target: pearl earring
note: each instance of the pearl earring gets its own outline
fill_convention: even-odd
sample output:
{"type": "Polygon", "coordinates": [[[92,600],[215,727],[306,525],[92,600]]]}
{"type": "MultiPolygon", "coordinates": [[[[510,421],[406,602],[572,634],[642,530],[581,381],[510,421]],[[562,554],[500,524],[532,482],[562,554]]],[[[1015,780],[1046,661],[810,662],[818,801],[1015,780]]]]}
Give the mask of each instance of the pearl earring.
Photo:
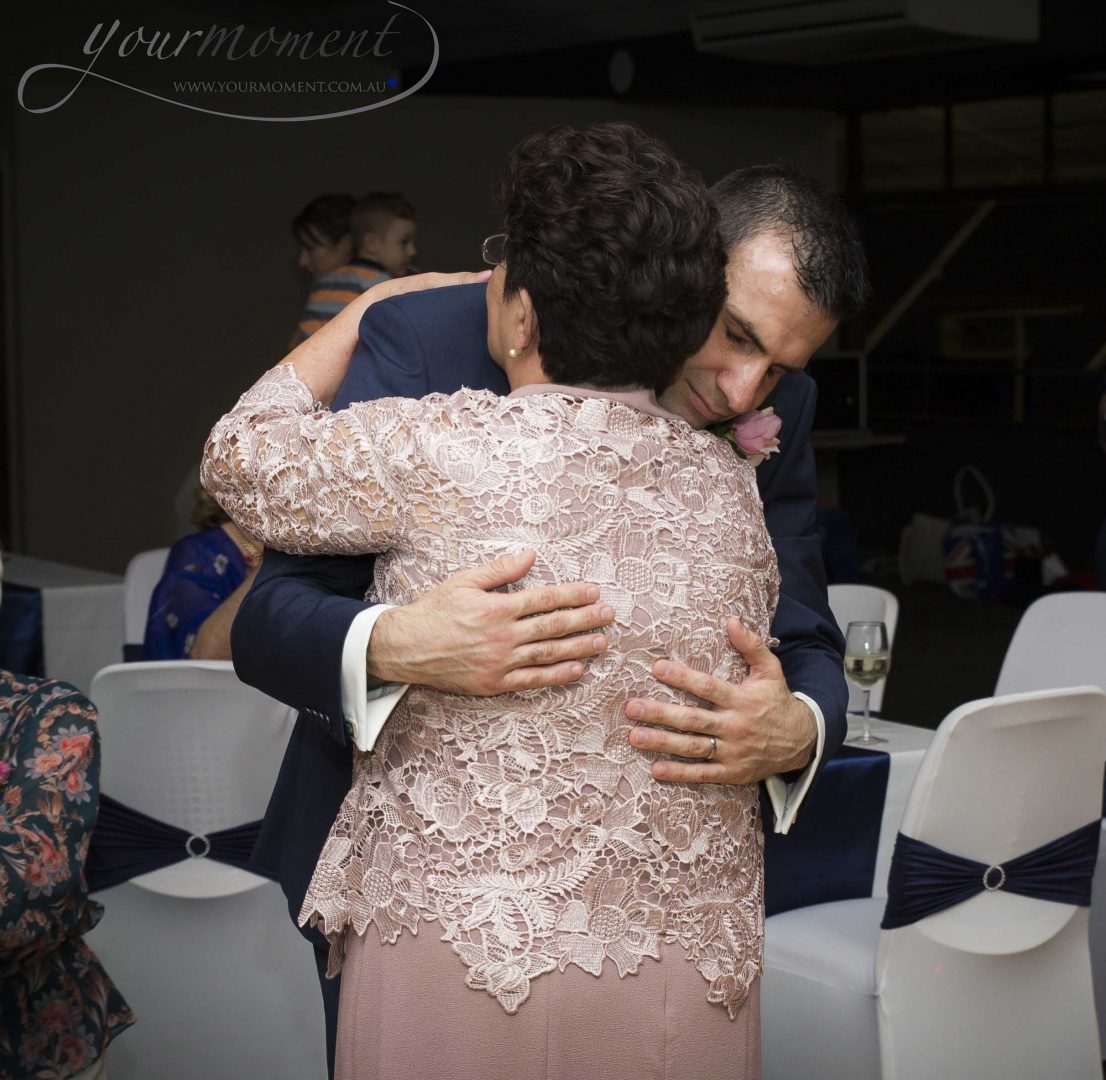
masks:
{"type": "Polygon", "coordinates": [[[508,351],[508,356],[512,359],[516,359],[518,355],[518,351],[514,348],[510,348],[508,351]]]}

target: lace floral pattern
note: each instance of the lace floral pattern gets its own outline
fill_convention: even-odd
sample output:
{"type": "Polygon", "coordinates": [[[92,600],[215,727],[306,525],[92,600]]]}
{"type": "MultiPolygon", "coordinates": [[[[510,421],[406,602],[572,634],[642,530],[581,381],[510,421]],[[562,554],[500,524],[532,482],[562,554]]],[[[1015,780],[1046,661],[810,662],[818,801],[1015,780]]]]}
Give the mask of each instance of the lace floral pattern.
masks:
{"type": "Polygon", "coordinates": [[[467,967],[467,985],[490,993],[511,1013],[526,1000],[532,978],[574,964],[592,973],[632,974],[665,943],[678,943],[708,982],[708,997],[735,1016],[760,968],[763,940],[762,844],[756,787],[661,784],[651,778],[651,755],[630,746],[623,703],[641,691],[686,703],[686,696],[656,682],[649,671],[655,658],[669,657],[736,683],[747,669],[725,636],[725,618],[733,613],[766,639],[778,594],[778,575],[751,468],[716,437],[612,399],[547,393],[501,399],[485,391],[359,404],[340,414],[317,413],[306,388],[287,367],[268,373],[214,429],[205,454],[204,483],[238,523],[271,546],[302,553],[386,551],[375,567],[378,599],[405,604],[456,570],[529,546],[539,551],[533,570],[519,586],[592,579],[617,613],[609,650],[573,685],[473,699],[413,687],[393,713],[373,753],[356,755],[354,782],[321,855],[300,918],[320,925],[332,943],[331,969],[340,969],[345,930],[365,933],[370,923],[386,943],[430,920],[467,967]]]}

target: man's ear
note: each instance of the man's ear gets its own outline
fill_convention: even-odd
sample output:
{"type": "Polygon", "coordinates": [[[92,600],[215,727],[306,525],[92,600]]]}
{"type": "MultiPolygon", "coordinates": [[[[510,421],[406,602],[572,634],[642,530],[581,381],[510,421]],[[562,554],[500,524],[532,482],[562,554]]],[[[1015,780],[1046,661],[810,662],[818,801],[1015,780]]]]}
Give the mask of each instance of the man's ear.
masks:
{"type": "Polygon", "coordinates": [[[539,342],[539,329],[538,322],[532,299],[526,288],[520,287],[517,293],[518,305],[518,319],[517,332],[522,351],[532,348],[537,349],[539,342]]]}

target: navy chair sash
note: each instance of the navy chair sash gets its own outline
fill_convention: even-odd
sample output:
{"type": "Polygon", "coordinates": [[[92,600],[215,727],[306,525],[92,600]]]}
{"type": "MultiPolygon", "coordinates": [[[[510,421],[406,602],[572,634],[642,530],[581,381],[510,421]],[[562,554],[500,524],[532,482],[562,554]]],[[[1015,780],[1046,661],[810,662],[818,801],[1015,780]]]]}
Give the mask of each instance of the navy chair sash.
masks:
{"type": "Polygon", "coordinates": [[[908,925],[944,910],[984,892],[1001,890],[1032,898],[1089,907],[1100,836],[1100,821],[1096,820],[1068,834],[999,865],[991,865],[954,855],[901,833],[897,837],[889,875],[888,898],[881,929],[892,929],[908,925]]]}
{"type": "Polygon", "coordinates": [[[86,878],[89,890],[93,892],[119,884],[139,875],[151,872],[190,858],[210,858],[272,879],[272,874],[251,862],[251,853],[262,823],[256,821],[205,835],[191,834],[181,828],[159,821],[102,794],[98,819],[92,835],[86,867],[86,878]]]}

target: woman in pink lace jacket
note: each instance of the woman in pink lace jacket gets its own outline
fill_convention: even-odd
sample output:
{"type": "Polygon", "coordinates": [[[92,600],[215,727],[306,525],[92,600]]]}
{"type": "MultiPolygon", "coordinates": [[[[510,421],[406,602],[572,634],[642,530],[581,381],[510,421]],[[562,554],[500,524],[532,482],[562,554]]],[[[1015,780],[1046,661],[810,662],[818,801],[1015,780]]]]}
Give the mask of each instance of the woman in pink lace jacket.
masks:
{"type": "Polygon", "coordinates": [[[237,522],[272,546],[295,552],[382,553],[375,566],[377,598],[404,604],[461,568],[528,547],[539,553],[525,585],[583,579],[597,582],[616,615],[609,651],[575,684],[487,698],[466,698],[414,686],[393,713],[372,752],[356,755],[354,782],[321,856],[300,917],[322,925],[343,974],[337,1057],[338,1077],[754,1077],[759,1075],[758,983],[763,935],[761,838],[755,787],[665,784],[652,779],[650,755],[630,746],[624,702],[646,683],[654,660],[670,656],[735,683],[745,671],[724,630],[730,614],[766,638],[777,598],[778,576],[751,468],[723,442],[661,409],[655,397],[706,339],[724,299],[723,252],[703,182],[664,147],[629,125],[609,124],[578,131],[562,127],[524,141],[511,153],[499,190],[506,220],[503,257],[488,284],[489,348],[513,387],[507,399],[482,391],[356,404],[336,415],[322,410],[344,375],[359,310],[317,335],[259,381],[213,430],[205,454],[203,482],[237,522]]]}

